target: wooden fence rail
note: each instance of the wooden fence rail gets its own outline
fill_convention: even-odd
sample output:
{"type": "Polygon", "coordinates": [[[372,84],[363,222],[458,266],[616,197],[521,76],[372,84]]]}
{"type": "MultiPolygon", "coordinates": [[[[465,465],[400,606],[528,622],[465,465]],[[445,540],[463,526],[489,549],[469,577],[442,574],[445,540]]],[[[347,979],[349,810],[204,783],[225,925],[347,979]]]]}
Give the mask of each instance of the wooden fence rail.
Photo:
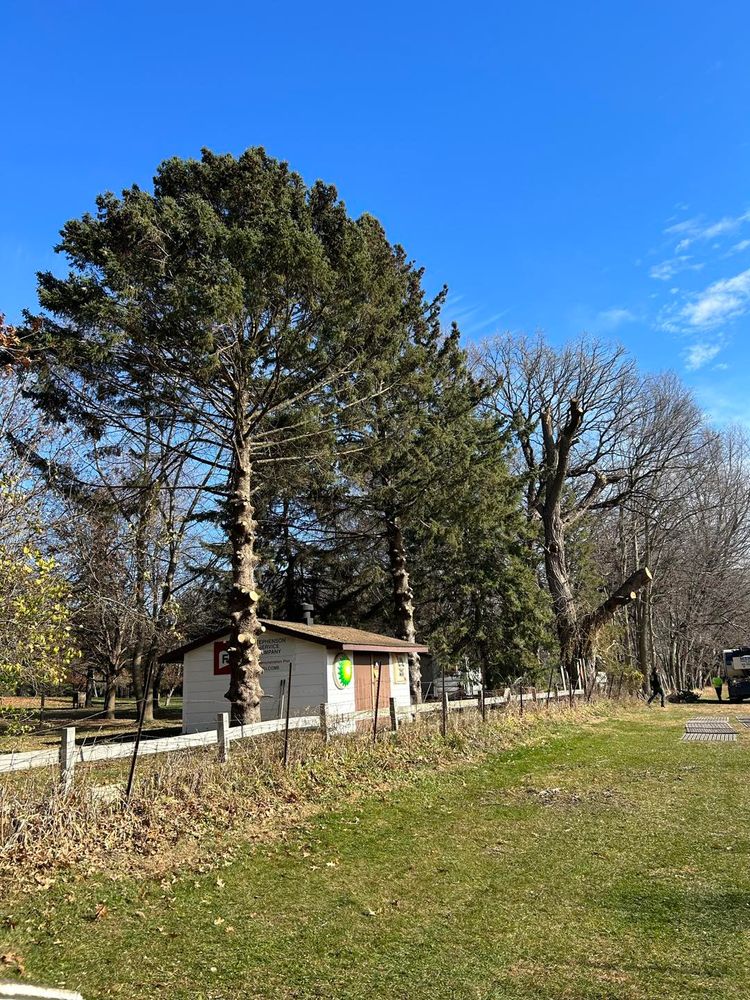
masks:
{"type": "MultiPolygon", "coordinates": [[[[126,758],[133,754],[133,742],[75,746],[75,727],[68,727],[63,732],[59,749],[0,754],[0,774],[53,766],[59,766],[62,785],[66,790],[72,785],[76,765],[126,758]]],[[[226,713],[218,715],[216,730],[141,741],[138,757],[218,745],[220,760],[226,761],[231,742],[285,731],[285,719],[275,719],[244,726],[230,727],[226,713]]],[[[338,713],[334,705],[322,704],[318,714],[289,718],[289,730],[321,730],[324,739],[351,731],[357,722],[374,722],[374,709],[369,709],[351,713],[338,713]]],[[[385,722],[394,731],[403,721],[443,710],[441,702],[429,702],[418,705],[399,706],[391,699],[390,704],[377,710],[378,722],[385,722]]],[[[537,698],[536,692],[514,695],[507,688],[502,695],[484,697],[485,710],[529,699],[543,703],[565,700],[585,695],[582,688],[574,691],[556,690],[548,697],[546,691],[537,698]]],[[[473,698],[449,702],[449,714],[473,709],[482,712],[482,700],[473,698]]]]}

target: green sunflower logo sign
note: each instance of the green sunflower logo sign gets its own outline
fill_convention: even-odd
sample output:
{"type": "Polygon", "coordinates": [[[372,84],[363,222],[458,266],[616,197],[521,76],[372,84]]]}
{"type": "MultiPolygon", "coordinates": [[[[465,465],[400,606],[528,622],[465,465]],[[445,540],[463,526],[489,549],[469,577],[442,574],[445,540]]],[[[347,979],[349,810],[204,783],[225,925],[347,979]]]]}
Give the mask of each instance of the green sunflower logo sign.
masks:
{"type": "Polygon", "coordinates": [[[345,654],[341,654],[335,658],[333,666],[333,676],[335,685],[340,689],[344,689],[351,684],[353,677],[353,663],[349,656],[345,654]]]}

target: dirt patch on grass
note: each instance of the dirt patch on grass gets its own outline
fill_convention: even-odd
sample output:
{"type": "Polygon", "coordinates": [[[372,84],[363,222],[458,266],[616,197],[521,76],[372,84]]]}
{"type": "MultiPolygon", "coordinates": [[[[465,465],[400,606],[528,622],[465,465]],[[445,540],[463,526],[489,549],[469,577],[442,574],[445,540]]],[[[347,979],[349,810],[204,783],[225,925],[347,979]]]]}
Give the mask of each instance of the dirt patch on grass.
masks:
{"type": "Polygon", "coordinates": [[[530,804],[546,807],[566,808],[600,806],[624,807],[628,804],[620,792],[610,788],[594,789],[573,789],[556,786],[538,788],[527,785],[503,790],[482,800],[482,804],[487,806],[514,807],[525,804],[530,804]]]}

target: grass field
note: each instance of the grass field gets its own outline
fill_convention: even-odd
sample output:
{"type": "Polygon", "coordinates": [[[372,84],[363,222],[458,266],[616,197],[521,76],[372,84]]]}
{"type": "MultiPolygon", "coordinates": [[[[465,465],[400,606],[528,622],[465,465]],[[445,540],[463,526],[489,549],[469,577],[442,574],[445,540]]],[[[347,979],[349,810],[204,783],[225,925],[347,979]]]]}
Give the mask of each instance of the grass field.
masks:
{"type": "Polygon", "coordinates": [[[4,910],[3,951],[22,958],[32,979],[81,989],[86,1000],[109,997],[220,1000],[239,998],[568,998],[746,998],[750,993],[750,861],[748,757],[750,730],[735,744],[681,744],[684,718],[717,709],[704,705],[637,710],[576,729],[552,727],[544,744],[492,755],[477,764],[424,774],[415,785],[387,787],[336,812],[322,811],[282,841],[254,847],[216,844],[213,867],[166,878],[99,878],[53,886],[46,893],[26,895],[4,910]]]}
{"type": "MultiPolygon", "coordinates": [[[[44,711],[40,713],[38,699],[3,697],[0,701],[0,752],[40,750],[58,746],[62,728],[73,725],[76,729],[76,742],[88,744],[115,740],[130,740],[134,738],[138,719],[136,703],[133,699],[118,699],[115,719],[105,719],[103,699],[96,699],[90,708],[73,709],[69,698],[48,698],[44,711]],[[7,729],[14,712],[23,711],[23,731],[19,733],[12,730],[9,735],[7,729]]],[[[182,698],[173,698],[169,707],[159,707],[154,721],[144,727],[145,737],[177,734],[181,731],[182,698]]]]}

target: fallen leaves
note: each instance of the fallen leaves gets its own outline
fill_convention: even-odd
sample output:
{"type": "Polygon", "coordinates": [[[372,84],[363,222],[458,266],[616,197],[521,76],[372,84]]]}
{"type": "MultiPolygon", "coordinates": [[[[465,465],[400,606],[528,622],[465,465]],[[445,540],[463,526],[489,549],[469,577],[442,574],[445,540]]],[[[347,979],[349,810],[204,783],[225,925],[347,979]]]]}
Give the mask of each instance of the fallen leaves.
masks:
{"type": "Polygon", "coordinates": [[[0,964],[17,972],[19,976],[23,976],[25,973],[25,963],[22,957],[17,952],[7,952],[0,955],[0,964]]]}

